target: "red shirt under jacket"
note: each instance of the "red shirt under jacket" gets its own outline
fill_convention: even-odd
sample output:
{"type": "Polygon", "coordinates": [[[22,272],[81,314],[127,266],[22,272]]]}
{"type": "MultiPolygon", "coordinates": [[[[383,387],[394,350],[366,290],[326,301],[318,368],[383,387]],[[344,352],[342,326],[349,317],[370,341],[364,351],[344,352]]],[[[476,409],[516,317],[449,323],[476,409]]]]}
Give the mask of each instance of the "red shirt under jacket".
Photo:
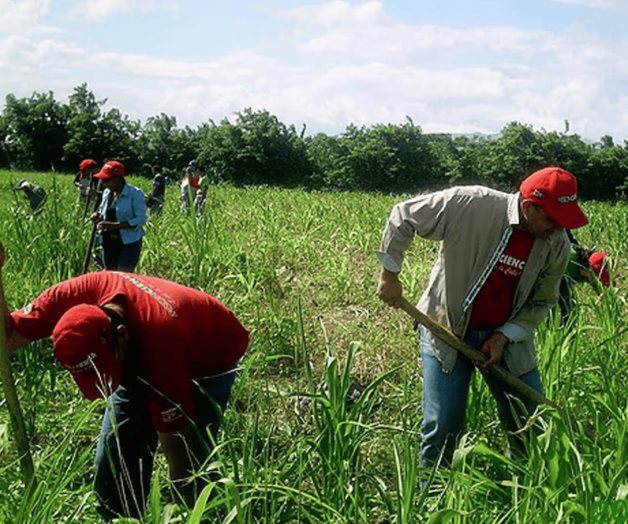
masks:
{"type": "Polygon", "coordinates": [[[104,305],[113,301],[124,306],[132,342],[131,350],[136,352],[138,374],[145,382],[145,395],[154,426],[159,432],[172,432],[186,425],[186,418],[175,405],[179,404],[187,416],[194,419],[194,406],[192,398],[193,381],[219,372],[236,364],[248,347],[248,332],[229,309],[215,298],[202,292],[159,278],[121,272],[103,271],[85,275],[65,281],[46,290],[28,306],[11,314],[14,327],[25,339],[34,340],[49,337],[60,317],[71,307],[80,304],[104,305]]]}
{"type": "Polygon", "coordinates": [[[509,243],[473,302],[469,327],[479,329],[491,329],[496,328],[506,323],[512,312],[512,306],[516,289],[534,242],[534,237],[528,232],[514,228],[509,243]]]}

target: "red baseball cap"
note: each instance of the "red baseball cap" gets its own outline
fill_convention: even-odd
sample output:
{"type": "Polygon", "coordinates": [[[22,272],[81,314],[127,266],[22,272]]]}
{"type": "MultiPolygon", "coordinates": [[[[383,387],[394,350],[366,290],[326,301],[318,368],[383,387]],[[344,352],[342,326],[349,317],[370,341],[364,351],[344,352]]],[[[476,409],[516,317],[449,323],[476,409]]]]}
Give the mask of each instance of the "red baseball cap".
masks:
{"type": "Polygon", "coordinates": [[[605,286],[608,287],[610,286],[610,276],[608,266],[608,261],[607,259],[609,255],[608,253],[600,252],[593,252],[589,258],[589,264],[591,268],[605,286]]]}
{"type": "Polygon", "coordinates": [[[81,304],[71,308],[60,318],[55,327],[52,334],[55,358],[72,374],[74,380],[84,396],[90,400],[106,397],[119,386],[121,378],[121,368],[111,344],[111,321],[105,312],[96,305],[81,304]]]}
{"type": "Polygon", "coordinates": [[[102,168],[94,177],[103,180],[108,180],[115,177],[121,177],[125,176],[125,167],[121,162],[117,161],[110,161],[105,163],[102,168]]]}
{"type": "Polygon", "coordinates": [[[523,197],[542,208],[547,214],[559,227],[567,229],[575,229],[588,224],[588,219],[579,206],[577,200],[577,181],[575,176],[569,172],[559,167],[547,167],[534,172],[521,183],[520,192],[523,197]]]}
{"type": "Polygon", "coordinates": [[[81,161],[79,165],[79,169],[80,171],[84,171],[90,169],[91,169],[97,166],[97,162],[93,159],[88,158],[81,161]]]}

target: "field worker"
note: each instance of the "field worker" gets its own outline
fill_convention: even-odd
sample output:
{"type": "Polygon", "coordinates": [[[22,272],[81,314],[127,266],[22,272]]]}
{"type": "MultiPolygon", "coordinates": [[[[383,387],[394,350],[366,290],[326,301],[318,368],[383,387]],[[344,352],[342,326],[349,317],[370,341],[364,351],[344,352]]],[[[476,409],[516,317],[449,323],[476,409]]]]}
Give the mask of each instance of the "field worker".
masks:
{"type": "Polygon", "coordinates": [[[99,170],[97,162],[93,159],[88,158],[83,160],[79,164],[79,170],[74,179],[74,185],[78,188],[79,194],[79,201],[84,203],[89,200],[90,194],[90,190],[93,189],[94,183],[93,175],[95,175],[99,170]]]}
{"type": "Polygon", "coordinates": [[[161,173],[161,169],[156,166],[152,167],[154,175],[152,182],[152,190],[147,200],[147,204],[152,214],[157,214],[161,213],[165,201],[166,177],[161,173]]]}
{"type": "Polygon", "coordinates": [[[203,214],[204,209],[206,202],[209,189],[210,181],[208,176],[203,172],[202,168],[199,167],[198,170],[199,174],[198,187],[195,197],[194,203],[196,212],[199,216],[203,214]]]}
{"type": "MultiPolygon", "coordinates": [[[[99,499],[98,512],[106,523],[119,516],[141,518],[149,492],[155,452],[159,442],[168,462],[170,476],[178,493],[191,506],[202,484],[189,478],[208,457],[216,438],[223,411],[226,407],[236,372],[235,367],[248,346],[248,333],[233,313],[215,298],[200,291],[158,278],[121,272],[102,271],[86,274],[60,283],[46,290],[25,308],[10,313],[0,286],[0,299],[7,329],[7,349],[12,351],[32,341],[52,336],[54,356],[71,374],[82,394],[89,400],[107,398],[96,454],[94,489],[99,499]]],[[[4,262],[4,252],[0,243],[0,268],[4,262]]]]}
{"type": "Polygon", "coordinates": [[[19,181],[14,189],[23,193],[27,200],[31,209],[34,214],[41,212],[46,201],[47,197],[46,191],[38,185],[23,179],[19,181]]]}
{"type": "MultiPolygon", "coordinates": [[[[509,194],[481,186],[456,187],[418,196],[394,206],[384,231],[378,256],[382,267],[378,291],[379,298],[393,307],[399,307],[402,296],[402,286],[399,279],[403,258],[415,234],[442,243],[426,289],[417,307],[489,358],[477,367],[483,370],[502,361],[509,371],[541,393],[541,387],[534,347],[534,330],[558,301],[559,285],[569,258],[570,244],[564,230],[578,228],[587,224],[587,218],[577,203],[577,180],[570,172],[557,167],[548,167],[535,172],[522,182],[518,193],[509,194]]],[[[448,466],[465,425],[465,412],[470,380],[474,367],[470,360],[422,328],[420,342],[423,376],[422,396],[423,416],[420,464],[424,467],[432,466],[443,452],[441,465],[448,466]]],[[[502,383],[487,375],[487,382],[496,401],[501,422],[508,431],[512,451],[524,451],[523,443],[510,433],[520,428],[522,413],[514,417],[506,394],[517,396],[502,383]]],[[[537,407],[527,399],[521,398],[529,414],[537,407]]]]}
{"type": "Polygon", "coordinates": [[[584,249],[578,242],[568,229],[567,235],[571,243],[570,257],[565,274],[562,279],[560,285],[560,294],[559,303],[561,315],[561,322],[564,326],[568,323],[572,310],[576,304],[574,296],[574,285],[578,283],[589,283],[594,289],[599,290],[600,283],[606,287],[610,287],[610,275],[608,266],[609,254],[607,253],[584,249]]]}
{"type": "Polygon", "coordinates": [[[199,179],[201,172],[195,160],[191,160],[186,168],[181,183],[181,202],[183,210],[188,210],[195,201],[196,195],[199,188],[199,179]]]}
{"type": "Polygon", "coordinates": [[[133,272],[139,260],[144,232],[143,226],[146,222],[146,199],[143,192],[138,188],[127,183],[125,179],[125,168],[123,164],[117,161],[108,161],[94,177],[101,181],[105,188],[98,211],[92,215],[92,220],[98,224],[98,228],[101,233],[105,269],[119,270],[133,272]]]}

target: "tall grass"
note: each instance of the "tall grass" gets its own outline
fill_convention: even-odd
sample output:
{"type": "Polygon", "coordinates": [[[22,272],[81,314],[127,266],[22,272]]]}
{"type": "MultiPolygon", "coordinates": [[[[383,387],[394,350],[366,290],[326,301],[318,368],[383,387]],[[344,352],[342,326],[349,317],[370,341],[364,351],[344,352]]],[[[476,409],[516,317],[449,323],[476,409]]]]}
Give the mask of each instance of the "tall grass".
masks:
{"type": "MultiPolygon", "coordinates": [[[[163,460],[158,461],[145,522],[323,523],[504,522],[526,523],[591,522],[595,501],[625,498],[628,491],[628,375],[625,312],[626,204],[587,203],[591,224],[577,236],[584,245],[608,249],[618,262],[618,287],[596,294],[590,286],[577,288],[578,307],[570,330],[559,326],[554,316],[538,330],[539,364],[546,394],[568,409],[593,438],[547,409],[536,414],[529,457],[515,461],[508,458],[491,396],[478,376],[474,379],[468,407],[468,432],[457,450],[451,470],[422,470],[418,466],[421,376],[414,332],[402,313],[385,308],[375,297],[378,266],[373,254],[390,209],[398,197],[352,193],[305,192],[258,187],[245,189],[226,186],[212,187],[204,215],[199,218],[179,211],[176,188],[169,188],[164,214],[149,221],[139,270],[205,290],[223,300],[252,331],[252,343],[227,411],[221,441],[201,473],[209,483],[190,511],[168,501],[169,482],[163,460]],[[419,491],[419,481],[427,481],[428,489],[419,491]]],[[[91,490],[91,463],[103,405],[84,402],[67,374],[52,360],[50,341],[40,341],[18,352],[14,358],[19,394],[26,417],[39,483],[38,492],[26,499],[9,437],[7,408],[0,404],[0,522],[97,522],[91,490]]],[[[36,218],[9,191],[0,191],[0,232],[9,254],[4,280],[9,304],[18,308],[51,284],[80,273],[89,234],[70,177],[61,175],[0,173],[0,189],[25,176],[50,191],[45,210],[36,218]]],[[[425,284],[437,245],[416,239],[403,274],[407,297],[417,298],[425,284]]],[[[147,190],[147,180],[132,180],[147,190]]]]}

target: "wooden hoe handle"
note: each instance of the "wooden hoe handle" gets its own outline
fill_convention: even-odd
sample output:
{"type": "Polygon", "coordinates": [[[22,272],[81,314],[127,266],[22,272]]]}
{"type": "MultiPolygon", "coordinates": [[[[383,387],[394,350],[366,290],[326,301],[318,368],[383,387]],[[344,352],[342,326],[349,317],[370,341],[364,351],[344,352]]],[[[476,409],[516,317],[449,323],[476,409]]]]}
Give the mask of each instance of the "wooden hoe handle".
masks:
{"type": "MultiPolygon", "coordinates": [[[[404,298],[402,298],[401,308],[414,319],[429,330],[438,338],[472,360],[482,362],[488,359],[484,354],[468,345],[449,330],[421,312],[414,306],[404,298]]],[[[562,412],[562,409],[555,403],[540,393],[499,365],[494,365],[488,368],[487,372],[509,385],[513,389],[525,397],[539,404],[547,404],[562,412]]]]}

